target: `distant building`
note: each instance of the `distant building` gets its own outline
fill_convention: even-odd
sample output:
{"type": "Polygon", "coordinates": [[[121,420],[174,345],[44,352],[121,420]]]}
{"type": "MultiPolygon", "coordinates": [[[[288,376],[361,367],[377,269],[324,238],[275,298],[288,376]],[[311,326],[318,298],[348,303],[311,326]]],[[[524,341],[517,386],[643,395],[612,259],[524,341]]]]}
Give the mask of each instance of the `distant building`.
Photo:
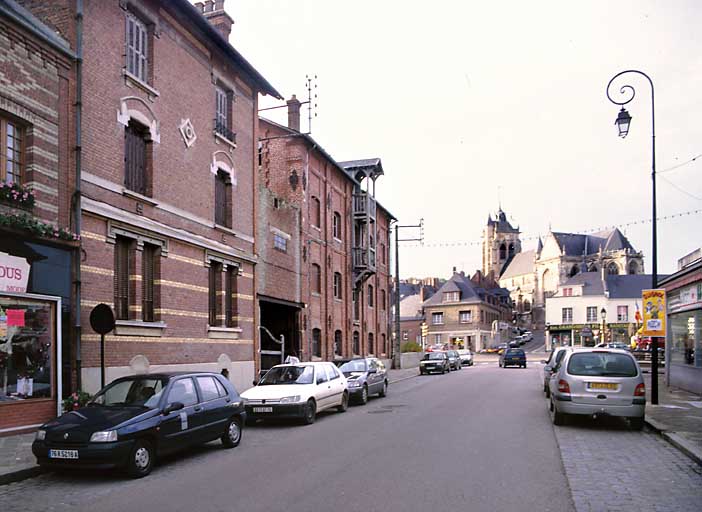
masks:
{"type": "Polygon", "coordinates": [[[583,272],[599,271],[603,268],[609,274],[616,275],[644,273],[643,254],[634,248],[618,228],[591,234],[566,233],[549,231],[544,240],[539,239],[536,250],[522,251],[518,227],[513,227],[504,211],[499,209],[494,221],[490,215],[483,234],[483,273],[487,276],[492,275],[498,281],[500,286],[508,289],[521,327],[543,328],[545,299],[556,292],[559,286],[571,277],[583,272]]]}
{"type": "Polygon", "coordinates": [[[651,275],[638,274],[634,275],[619,275],[609,274],[604,270],[593,272],[583,272],[569,278],[559,286],[554,294],[546,298],[545,316],[546,326],[546,342],[547,350],[556,345],[571,346],[593,346],[602,341],[629,343],[638,328],[636,316],[636,311],[640,311],[642,290],[651,287],[651,275]],[[603,320],[602,310],[606,312],[603,320]]]}
{"type": "Polygon", "coordinates": [[[443,282],[439,279],[431,278],[430,279],[401,281],[400,286],[400,321],[401,345],[410,341],[422,345],[421,324],[426,321],[424,316],[423,303],[432,296],[443,282]],[[435,283],[433,284],[423,284],[425,283],[435,283]]]}
{"type": "Polygon", "coordinates": [[[512,307],[508,290],[499,287],[490,277],[485,277],[479,271],[470,279],[463,273],[454,270],[452,277],[445,282],[433,296],[424,302],[423,307],[428,326],[427,345],[440,344],[478,351],[505,341],[505,337],[511,325],[512,307]]]}

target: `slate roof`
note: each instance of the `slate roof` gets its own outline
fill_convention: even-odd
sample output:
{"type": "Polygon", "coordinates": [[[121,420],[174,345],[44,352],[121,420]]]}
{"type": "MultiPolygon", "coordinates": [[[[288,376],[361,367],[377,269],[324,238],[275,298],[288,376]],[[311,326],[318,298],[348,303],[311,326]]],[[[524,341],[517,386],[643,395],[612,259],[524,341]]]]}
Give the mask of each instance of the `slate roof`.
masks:
{"type": "Polygon", "coordinates": [[[617,227],[616,229],[590,234],[584,234],[552,232],[560,247],[564,252],[566,256],[575,256],[590,255],[598,253],[601,247],[604,252],[628,249],[632,251],[636,251],[627,239],[617,227]]]}
{"type": "MultiPolygon", "coordinates": [[[[652,277],[650,274],[638,274],[628,275],[606,275],[606,282],[610,299],[640,298],[642,289],[648,289],[651,287],[652,277]]],[[[568,279],[564,284],[565,287],[583,285],[583,296],[603,295],[604,288],[600,272],[584,272],[568,279]]]]}
{"type": "Polygon", "coordinates": [[[507,219],[505,212],[500,209],[498,209],[496,220],[492,220],[491,216],[488,217],[488,225],[496,226],[496,231],[502,233],[520,233],[519,229],[513,227],[507,219]]]}
{"type": "Polygon", "coordinates": [[[416,318],[421,317],[421,312],[422,306],[421,297],[419,293],[410,295],[403,298],[400,302],[400,319],[412,319],[416,318]]]}
{"type": "Polygon", "coordinates": [[[600,271],[597,272],[586,272],[580,273],[568,279],[563,285],[564,287],[577,286],[583,285],[583,296],[604,295],[604,288],[600,271]]]}
{"type": "Polygon", "coordinates": [[[445,304],[443,301],[443,294],[449,292],[460,291],[460,299],[459,303],[473,303],[482,301],[487,293],[498,296],[505,296],[509,294],[508,290],[500,291],[504,289],[497,288],[486,291],[484,288],[476,286],[468,277],[460,273],[454,273],[452,277],[443,284],[435,294],[424,302],[424,306],[437,306],[445,304]]]}
{"type": "Polygon", "coordinates": [[[513,255],[512,257],[507,263],[499,279],[505,279],[532,273],[534,272],[534,265],[536,253],[533,249],[528,251],[524,251],[513,255]]]}
{"type": "Polygon", "coordinates": [[[76,58],[68,42],[14,0],[2,0],[0,3],[0,14],[9,18],[19,25],[23,27],[52,46],[72,58],[76,58]]]}

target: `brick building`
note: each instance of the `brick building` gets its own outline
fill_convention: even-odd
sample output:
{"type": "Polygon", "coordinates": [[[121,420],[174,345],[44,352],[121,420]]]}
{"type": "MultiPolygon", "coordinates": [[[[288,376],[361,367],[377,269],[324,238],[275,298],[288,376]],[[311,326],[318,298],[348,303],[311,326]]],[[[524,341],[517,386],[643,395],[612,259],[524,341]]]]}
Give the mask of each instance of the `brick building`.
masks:
{"type": "Polygon", "coordinates": [[[64,385],[70,385],[70,358],[73,297],[71,263],[78,246],[71,221],[71,197],[75,187],[73,150],[74,146],[74,54],[67,40],[70,19],[59,8],[54,11],[54,21],[65,30],[57,32],[55,26],[47,26],[15,1],[0,2],[0,436],[34,427],[55,416],[64,385]]]}
{"type": "MultiPolygon", "coordinates": [[[[228,42],[231,18],[223,11],[223,0],[192,5],[186,0],[113,0],[86,3],[84,11],[82,213],[82,316],[86,320],[95,304],[108,303],[116,314],[116,328],[106,339],[106,382],[130,372],[165,370],[229,370],[231,380],[243,388],[254,376],[257,310],[254,306],[256,252],[255,215],[257,114],[259,93],[281,96],[228,42]]],[[[82,388],[94,392],[100,385],[100,337],[84,322],[80,348],[82,388]]]]}
{"type": "Polygon", "coordinates": [[[461,348],[468,348],[473,351],[479,351],[505,341],[511,327],[512,313],[512,305],[508,290],[499,287],[490,276],[485,276],[478,270],[471,279],[454,268],[454,273],[433,296],[424,302],[424,312],[428,327],[427,344],[438,344],[461,348]]]}
{"type": "Polygon", "coordinates": [[[384,173],[380,159],[337,162],[311,137],[300,132],[299,101],[294,97],[288,101],[288,127],[260,118],[259,171],[260,175],[258,227],[260,264],[257,295],[261,313],[261,367],[266,368],[280,360],[280,344],[273,341],[283,335],[285,352],[309,360],[330,359],[370,354],[389,359],[391,350],[390,307],[389,229],[394,217],[375,200],[375,180],[384,173]]]}

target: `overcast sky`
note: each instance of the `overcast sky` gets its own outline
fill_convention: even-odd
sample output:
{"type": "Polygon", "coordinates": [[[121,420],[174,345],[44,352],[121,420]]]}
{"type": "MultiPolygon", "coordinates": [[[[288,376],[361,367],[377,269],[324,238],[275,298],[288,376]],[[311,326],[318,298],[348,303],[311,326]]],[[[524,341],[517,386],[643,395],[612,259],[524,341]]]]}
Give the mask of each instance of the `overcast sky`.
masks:
{"type": "MultiPolygon", "coordinates": [[[[639,69],[650,75],[656,89],[657,168],[660,172],[702,154],[702,2],[696,0],[622,1],[467,0],[419,2],[381,0],[228,0],[225,7],[235,21],[231,42],[287,99],[292,93],[305,97],[305,74],[318,75],[318,117],[313,121],[312,135],[337,161],[380,156],[386,174],[378,180],[378,200],[405,225],[425,221],[425,247],[400,246],[401,277],[449,276],[453,266],[471,273],[481,267],[480,239],[488,214],[498,209],[498,202],[523,233],[525,250],[535,246],[534,237],[552,231],[581,232],[618,224],[636,248],[644,252],[646,272],[651,272],[651,101],[648,83],[634,76],[629,79],[638,95],[627,107],[633,119],[629,137],[620,140],[613,123],[619,107],[609,102],[604,91],[611,76],[626,69],[639,69]]],[[[658,218],[702,209],[702,156],[696,161],[658,175],[658,218]]],[[[678,258],[702,245],[702,212],[659,221],[658,273],[675,272],[678,258]]],[[[284,108],[273,119],[286,123],[284,108]]]]}

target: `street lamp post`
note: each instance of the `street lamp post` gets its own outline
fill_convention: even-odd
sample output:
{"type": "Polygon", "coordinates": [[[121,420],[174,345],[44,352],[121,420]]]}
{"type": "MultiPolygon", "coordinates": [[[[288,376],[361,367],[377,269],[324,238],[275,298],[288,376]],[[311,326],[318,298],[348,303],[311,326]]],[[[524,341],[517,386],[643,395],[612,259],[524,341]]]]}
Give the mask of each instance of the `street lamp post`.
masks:
{"type": "MultiPolygon", "coordinates": [[[[623,138],[627,136],[632,118],[623,106],[634,100],[635,90],[633,86],[627,84],[620,86],[619,95],[623,101],[617,101],[610,94],[610,87],[615,80],[624,74],[637,74],[646,78],[651,88],[652,158],[652,170],[651,174],[652,186],[652,289],[657,289],[657,231],[656,198],[656,163],[655,140],[655,107],[653,82],[649,76],[640,70],[625,70],[615,75],[609,82],[606,89],[607,98],[613,103],[622,107],[615,122],[618,128],[619,136],[623,138]]],[[[658,404],[658,337],[652,337],[651,372],[651,404],[658,404]]]]}
{"type": "Polygon", "coordinates": [[[602,321],[601,338],[601,343],[606,343],[606,336],[605,332],[606,326],[606,320],[607,312],[605,308],[603,307],[600,312],[601,317],[602,321]]]}

